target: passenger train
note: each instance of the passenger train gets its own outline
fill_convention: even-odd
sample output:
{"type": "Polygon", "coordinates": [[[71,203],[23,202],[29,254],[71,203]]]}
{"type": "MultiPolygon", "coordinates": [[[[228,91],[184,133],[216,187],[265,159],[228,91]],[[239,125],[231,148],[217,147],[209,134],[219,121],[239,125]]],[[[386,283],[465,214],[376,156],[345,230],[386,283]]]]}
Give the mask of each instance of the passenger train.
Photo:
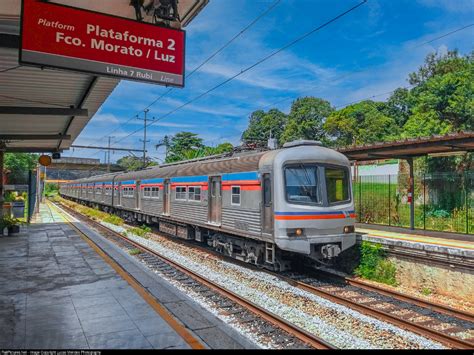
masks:
{"type": "Polygon", "coordinates": [[[205,243],[218,251],[243,261],[279,271],[291,268],[291,261],[303,255],[314,261],[324,264],[355,244],[356,239],[354,227],[355,215],[350,173],[350,163],[344,155],[312,141],[298,141],[285,144],[281,149],[256,152],[246,152],[208,159],[164,165],[137,171],[109,174],[76,180],[60,187],[61,196],[119,215],[129,221],[151,224],[155,224],[159,230],[169,235],[205,243]]]}

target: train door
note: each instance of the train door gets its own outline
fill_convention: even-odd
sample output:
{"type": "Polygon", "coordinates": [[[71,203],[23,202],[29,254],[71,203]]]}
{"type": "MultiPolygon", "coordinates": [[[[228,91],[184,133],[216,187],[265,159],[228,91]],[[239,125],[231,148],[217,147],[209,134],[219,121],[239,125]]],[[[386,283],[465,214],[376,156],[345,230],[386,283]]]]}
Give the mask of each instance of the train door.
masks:
{"type": "Polygon", "coordinates": [[[163,214],[166,215],[170,215],[170,201],[171,197],[170,188],[170,183],[169,179],[166,179],[164,182],[163,195],[163,214]]]}
{"type": "Polygon", "coordinates": [[[271,180],[271,176],[269,173],[265,173],[262,180],[263,186],[262,190],[264,195],[262,197],[263,201],[263,205],[262,232],[266,234],[272,234],[273,230],[273,204],[272,197],[271,180]]]}
{"type": "Polygon", "coordinates": [[[141,209],[142,199],[142,193],[140,185],[141,183],[140,181],[136,181],[135,196],[136,199],[135,208],[139,210],[141,209]]]}
{"type": "Polygon", "coordinates": [[[100,201],[103,202],[105,201],[105,187],[104,183],[100,183],[101,188],[100,191],[100,201]]]}
{"type": "Polygon", "coordinates": [[[209,223],[220,225],[221,223],[221,211],[222,207],[221,186],[221,176],[209,177],[209,198],[208,196],[209,204],[209,213],[208,217],[209,223]]]}
{"type": "Polygon", "coordinates": [[[121,182],[117,184],[117,205],[120,206],[121,206],[122,202],[122,197],[121,182]]]}

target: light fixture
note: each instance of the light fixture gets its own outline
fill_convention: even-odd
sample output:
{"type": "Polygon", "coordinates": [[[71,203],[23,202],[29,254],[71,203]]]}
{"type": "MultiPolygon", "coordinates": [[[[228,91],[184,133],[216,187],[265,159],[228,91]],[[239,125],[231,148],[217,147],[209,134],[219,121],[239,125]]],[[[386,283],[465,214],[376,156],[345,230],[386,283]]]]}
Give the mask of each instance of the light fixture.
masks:
{"type": "Polygon", "coordinates": [[[153,18],[153,23],[159,23],[163,21],[179,21],[178,4],[178,0],[154,0],[144,7],[147,14],[151,14],[153,18]]]}

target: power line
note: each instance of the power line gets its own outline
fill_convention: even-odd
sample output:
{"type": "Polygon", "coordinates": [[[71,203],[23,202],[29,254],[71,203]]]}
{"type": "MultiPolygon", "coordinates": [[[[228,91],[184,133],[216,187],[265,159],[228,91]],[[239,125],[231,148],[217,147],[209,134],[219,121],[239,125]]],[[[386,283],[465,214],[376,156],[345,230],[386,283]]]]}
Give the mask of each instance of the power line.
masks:
{"type": "MultiPolygon", "coordinates": [[[[376,94],[366,98],[346,104],[337,106],[334,108],[340,108],[366,100],[385,95],[390,94],[394,92],[398,89],[410,89],[415,85],[409,85],[409,86],[398,88],[389,92],[382,93],[380,94],[376,94]]],[[[307,93],[311,90],[305,90],[307,91],[300,92],[298,97],[290,97],[282,99],[272,103],[248,113],[247,116],[251,114],[257,110],[264,110],[270,107],[274,107],[277,105],[286,101],[293,100],[301,96],[302,93],[307,93]]],[[[470,27],[474,25],[474,23],[470,25],[464,26],[455,30],[449,32],[443,35],[437,37],[427,42],[425,42],[413,48],[417,48],[422,46],[425,44],[431,43],[435,41],[446,37],[453,34],[470,27]]],[[[357,71],[346,74],[338,78],[332,80],[332,82],[338,81],[351,76],[369,71],[371,68],[361,70],[357,71]]],[[[322,86],[319,84],[311,88],[312,91],[313,89],[322,86]]]]}
{"type": "MultiPolygon", "coordinates": [[[[220,53],[237,39],[241,36],[255,24],[273,10],[282,0],[276,0],[262,13],[229,40],[227,42],[214,52],[188,74],[187,77],[188,79],[195,73],[220,53]]],[[[170,88],[159,96],[147,106],[143,109],[145,110],[148,109],[154,105],[164,97],[171,93],[176,88],[170,88]]],[[[132,121],[137,116],[135,115],[122,124],[121,124],[116,128],[107,135],[109,135],[117,131],[121,127],[132,121]]],[[[107,137],[106,135],[100,139],[107,137]]],[[[140,113],[141,111],[137,112],[140,113]]]]}
{"type": "MultiPolygon", "coordinates": [[[[431,43],[473,26],[474,24],[471,24],[464,26],[432,39],[419,45],[415,48],[431,43]]],[[[374,95],[366,98],[343,105],[336,106],[336,108],[344,107],[355,103],[374,98],[380,96],[390,94],[396,91],[398,88],[392,91],[374,95]]],[[[294,97],[290,97],[279,100],[260,109],[264,109],[268,107],[277,105],[288,100],[295,99],[294,97]]],[[[158,119],[157,121],[165,118],[169,115],[175,112],[179,109],[187,105],[192,102],[188,102],[163,116],[158,119]]],[[[347,77],[360,73],[367,71],[368,69],[355,72],[353,72],[345,75],[335,80],[340,80],[347,77]]],[[[135,131],[128,135],[113,143],[115,144],[119,142],[140,131],[142,129],[135,131]]],[[[168,90],[155,101],[159,100],[171,90],[168,90]]],[[[208,93],[205,93],[192,100],[193,102],[208,93]]],[[[202,66],[198,66],[193,72],[194,72],[202,66]]],[[[321,84],[316,85],[321,87],[321,84]]],[[[410,86],[404,88],[410,88],[410,86]]],[[[152,103],[148,108],[149,107],[154,104],[152,103]]],[[[359,7],[362,3],[358,5],[359,7]]],[[[231,80],[234,78],[230,78],[231,80]]]]}
{"type": "MultiPolygon", "coordinates": [[[[309,31],[298,37],[284,46],[264,57],[258,61],[213,87],[202,93],[196,97],[177,107],[149,124],[150,126],[176,112],[181,109],[205,96],[228,83],[259,65],[263,63],[281,52],[298,43],[312,34],[324,28],[363,5],[368,1],[364,0],[363,1],[327,21],[321,25],[309,31]]],[[[118,143],[142,130],[142,127],[125,136],[113,143],[118,143]]]]}
{"type": "Polygon", "coordinates": [[[446,37],[463,30],[468,28],[474,26],[474,23],[473,23],[457,29],[445,34],[435,38],[429,41],[423,43],[416,47],[415,48],[421,47],[421,46],[432,43],[433,42],[446,37]]]}

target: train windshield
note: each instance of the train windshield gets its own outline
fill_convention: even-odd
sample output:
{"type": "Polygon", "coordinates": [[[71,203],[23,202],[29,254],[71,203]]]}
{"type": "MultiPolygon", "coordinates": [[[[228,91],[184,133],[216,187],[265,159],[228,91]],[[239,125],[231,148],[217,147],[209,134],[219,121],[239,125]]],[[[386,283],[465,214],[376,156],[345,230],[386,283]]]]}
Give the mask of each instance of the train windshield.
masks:
{"type": "Polygon", "coordinates": [[[325,176],[328,201],[329,204],[346,202],[350,200],[349,187],[349,176],[348,169],[344,168],[325,167],[325,176]]]}
{"type": "Polygon", "coordinates": [[[319,204],[321,201],[318,185],[318,167],[313,165],[305,165],[301,164],[299,165],[285,168],[286,194],[288,202],[315,204],[319,204]]]}

